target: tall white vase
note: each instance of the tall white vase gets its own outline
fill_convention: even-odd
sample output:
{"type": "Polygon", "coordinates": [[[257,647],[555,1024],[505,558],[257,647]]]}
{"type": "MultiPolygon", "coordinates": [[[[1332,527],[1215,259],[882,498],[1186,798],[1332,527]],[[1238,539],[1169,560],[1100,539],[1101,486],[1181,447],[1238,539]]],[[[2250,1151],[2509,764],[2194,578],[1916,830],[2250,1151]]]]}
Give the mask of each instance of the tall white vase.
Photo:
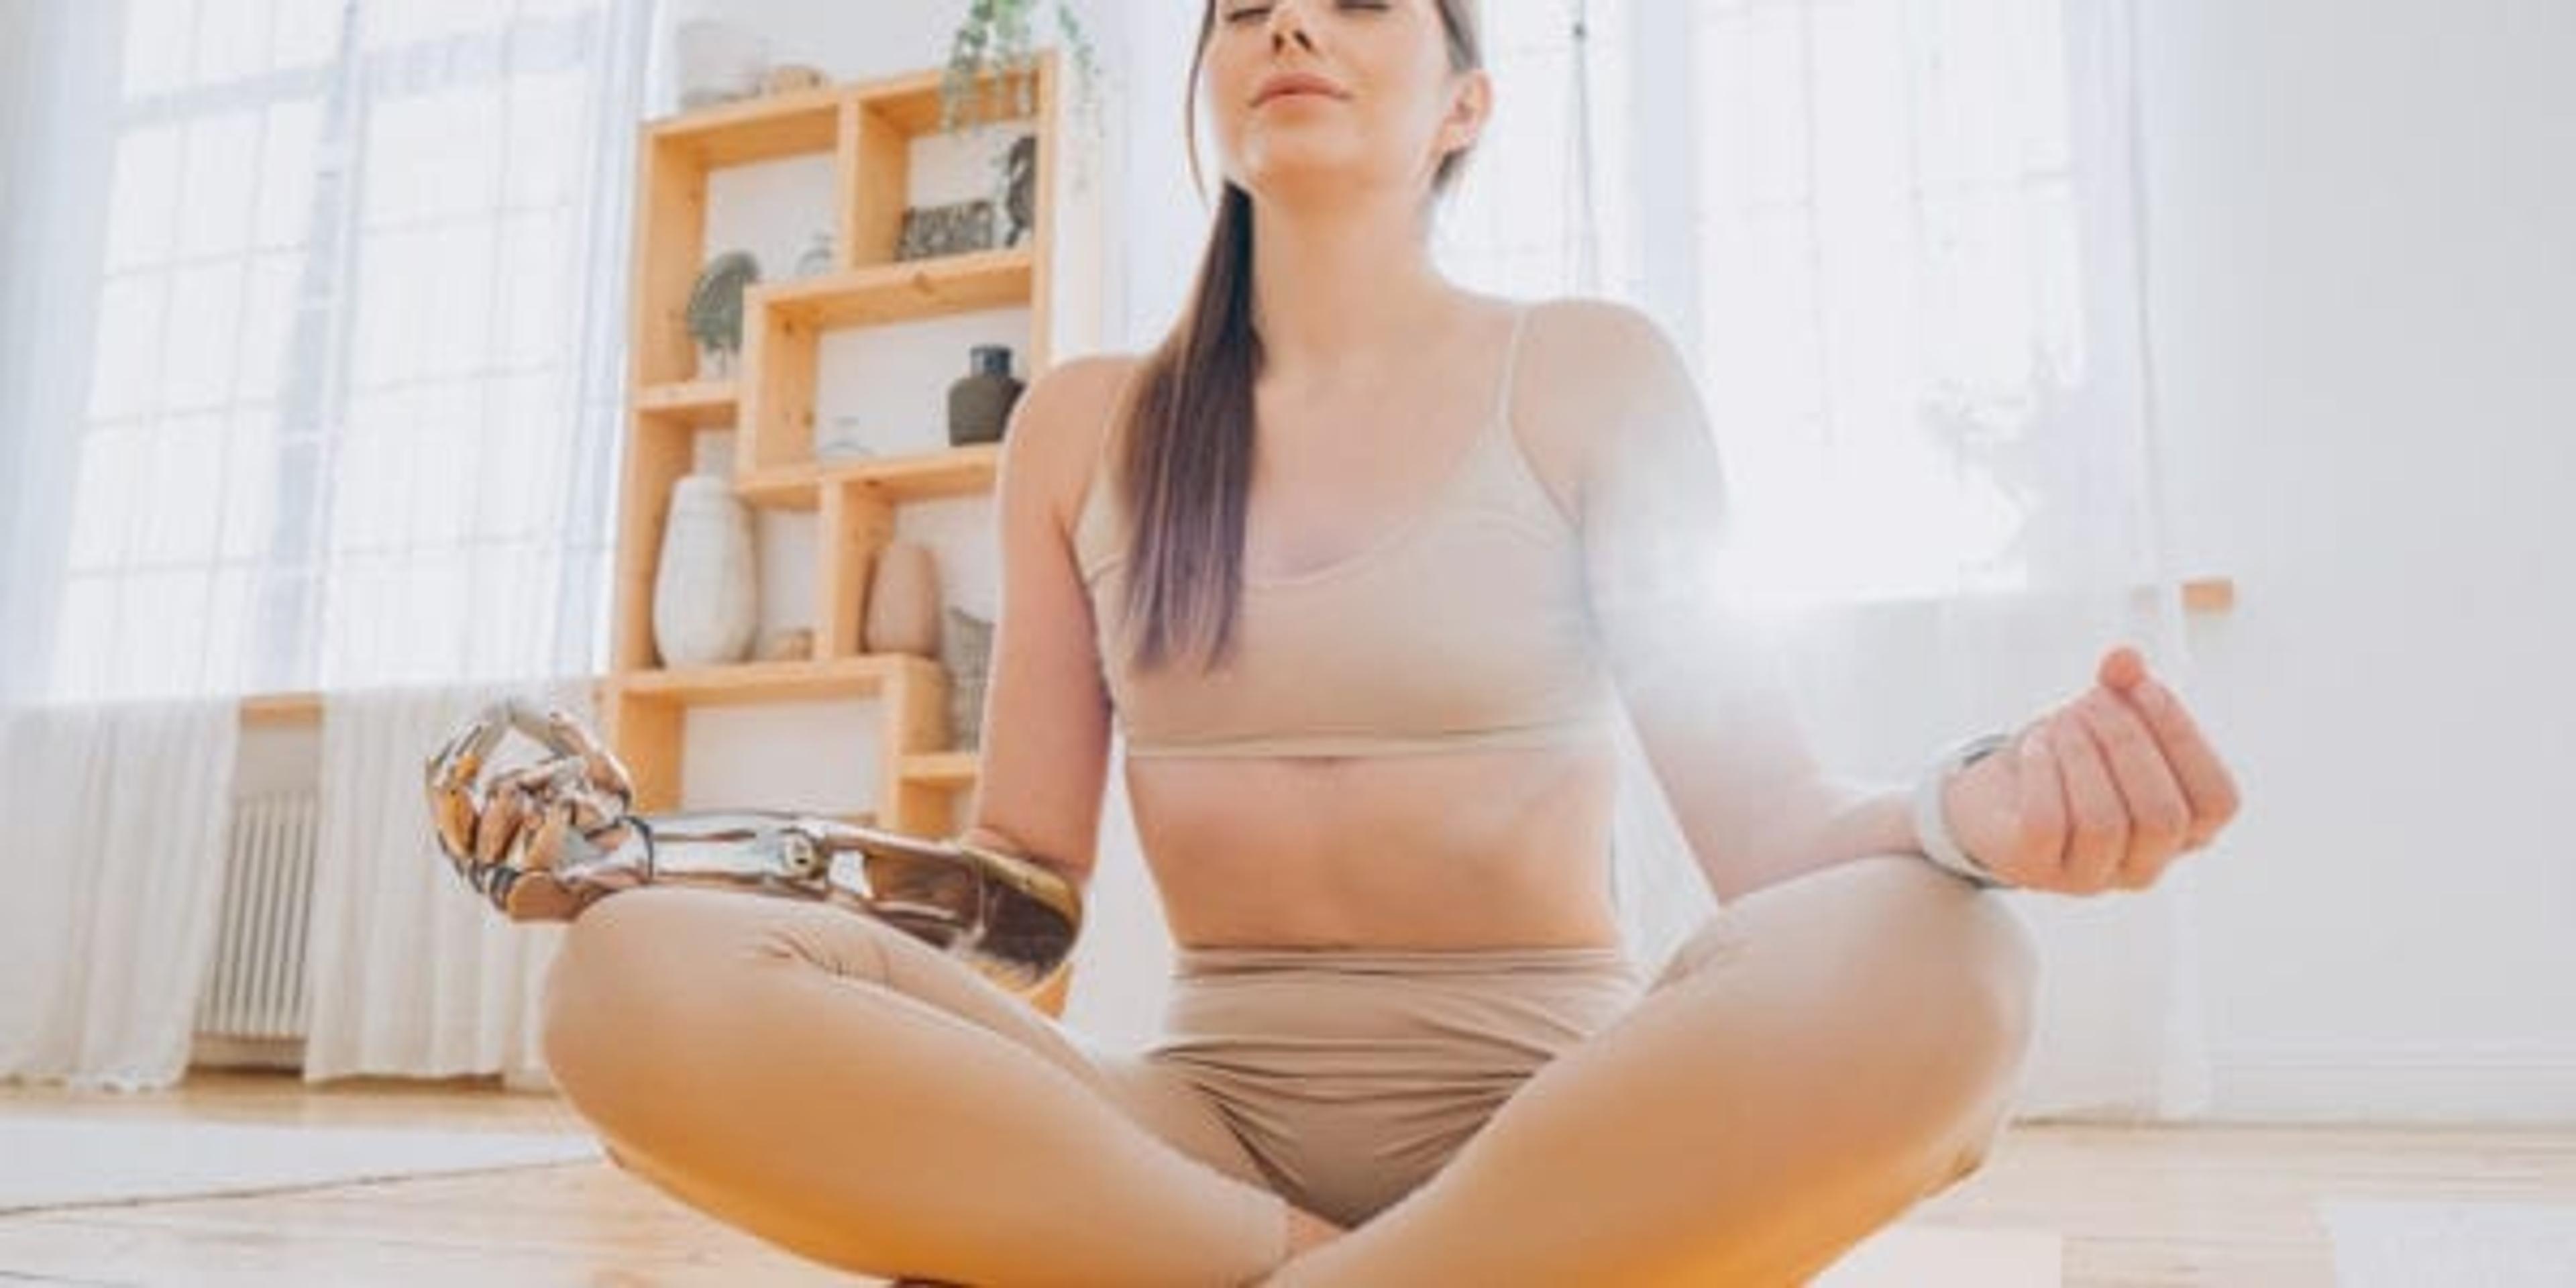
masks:
{"type": "Polygon", "coordinates": [[[757,579],[750,511],[720,474],[691,474],[678,479],[673,488],[655,578],[652,621],[656,646],[665,667],[689,667],[737,662],[748,656],[757,627],[757,579]]]}

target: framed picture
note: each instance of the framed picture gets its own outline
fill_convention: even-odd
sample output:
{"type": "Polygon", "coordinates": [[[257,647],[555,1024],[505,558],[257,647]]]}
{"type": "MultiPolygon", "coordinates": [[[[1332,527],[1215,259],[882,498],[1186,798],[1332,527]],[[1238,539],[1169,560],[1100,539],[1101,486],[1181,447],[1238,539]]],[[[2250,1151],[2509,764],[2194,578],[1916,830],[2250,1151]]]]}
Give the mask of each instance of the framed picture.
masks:
{"type": "Polygon", "coordinates": [[[972,252],[993,248],[995,232],[995,213],[992,201],[982,199],[939,206],[906,208],[901,227],[895,259],[903,261],[972,252]]]}

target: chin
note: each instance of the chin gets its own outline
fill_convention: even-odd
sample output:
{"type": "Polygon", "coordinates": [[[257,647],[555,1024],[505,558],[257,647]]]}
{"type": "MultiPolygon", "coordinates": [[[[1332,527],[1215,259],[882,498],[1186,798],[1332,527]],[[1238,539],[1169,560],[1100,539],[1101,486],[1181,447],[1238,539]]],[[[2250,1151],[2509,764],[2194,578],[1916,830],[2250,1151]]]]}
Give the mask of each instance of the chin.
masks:
{"type": "Polygon", "coordinates": [[[1242,173],[1235,181],[1258,197],[1282,197],[1316,189],[1346,189],[1366,183],[1371,167],[1363,160],[1337,148],[1294,146],[1266,149],[1256,166],[1242,173]]]}

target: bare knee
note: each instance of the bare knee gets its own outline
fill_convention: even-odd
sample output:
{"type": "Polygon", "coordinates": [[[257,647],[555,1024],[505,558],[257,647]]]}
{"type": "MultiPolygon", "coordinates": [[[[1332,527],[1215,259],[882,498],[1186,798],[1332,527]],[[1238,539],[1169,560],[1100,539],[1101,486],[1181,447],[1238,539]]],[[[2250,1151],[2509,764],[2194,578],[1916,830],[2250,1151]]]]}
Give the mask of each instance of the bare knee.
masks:
{"type": "Polygon", "coordinates": [[[626,890],[596,902],[570,924],[548,975],[540,1007],[540,1049],[566,1098],[596,1123],[613,1132],[631,1115],[655,1119],[655,1107],[726,1092],[737,1074],[775,1058],[748,1002],[759,993],[762,971],[820,969],[847,978],[885,979],[899,933],[874,921],[808,902],[681,886],[626,890]]]}
{"type": "Polygon", "coordinates": [[[1903,971],[1904,988],[1894,999],[1897,1005],[1926,1009],[1940,1022],[1930,1025],[1892,1025],[1885,1059],[1906,1070],[1923,1093],[1914,1104],[1913,1143],[1902,1155],[1922,1167],[1926,1188],[1941,1188],[1981,1167],[2005,1123],[2033,1033],[2040,965],[2036,944],[2016,910],[1999,894],[1979,889],[1909,854],[1870,857],[1854,867],[1854,876],[1874,885],[1866,914],[1869,936],[1884,948],[1884,969],[1903,971]]]}
{"type": "Polygon", "coordinates": [[[1872,1081],[1888,1088],[1882,1160],[1919,1194],[1946,1187],[1983,1165],[2001,1131],[2028,1052],[2038,999],[2039,947],[2003,896],[1971,886],[1914,855],[1871,855],[1839,871],[1839,900],[1852,919],[1841,929],[1873,962],[1855,1020],[1865,1058],[1892,1073],[1872,1081]]]}
{"type": "Polygon", "coordinates": [[[719,985],[707,977],[721,956],[707,951],[709,936],[721,933],[721,907],[707,901],[730,897],[718,892],[650,887],[622,892],[593,904],[569,925],[546,979],[540,1006],[540,1050],[565,1098],[603,1131],[622,1132],[659,1096],[665,1105],[682,1090],[672,1085],[706,1044],[690,1041],[692,993],[719,985]]]}
{"type": "Polygon", "coordinates": [[[638,937],[628,915],[650,890],[635,890],[602,900],[581,912],[566,928],[559,951],[548,969],[540,1001],[540,1051],[557,1085],[577,1107],[583,1106],[604,1065],[615,1056],[606,1037],[613,1026],[606,1018],[622,1010],[622,983],[630,973],[624,968],[638,937]]]}

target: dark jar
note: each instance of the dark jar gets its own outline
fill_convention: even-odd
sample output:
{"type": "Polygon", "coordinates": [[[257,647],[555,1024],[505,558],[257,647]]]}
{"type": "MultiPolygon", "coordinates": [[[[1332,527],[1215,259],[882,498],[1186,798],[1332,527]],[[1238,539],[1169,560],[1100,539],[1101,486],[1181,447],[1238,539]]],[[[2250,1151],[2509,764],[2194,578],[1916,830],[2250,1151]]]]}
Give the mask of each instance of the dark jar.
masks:
{"type": "Polygon", "coordinates": [[[1000,442],[1011,410],[1022,390],[1023,383],[1010,375],[1011,348],[1004,345],[977,345],[970,348],[970,374],[953,383],[948,394],[949,442],[954,446],[1000,442]]]}

